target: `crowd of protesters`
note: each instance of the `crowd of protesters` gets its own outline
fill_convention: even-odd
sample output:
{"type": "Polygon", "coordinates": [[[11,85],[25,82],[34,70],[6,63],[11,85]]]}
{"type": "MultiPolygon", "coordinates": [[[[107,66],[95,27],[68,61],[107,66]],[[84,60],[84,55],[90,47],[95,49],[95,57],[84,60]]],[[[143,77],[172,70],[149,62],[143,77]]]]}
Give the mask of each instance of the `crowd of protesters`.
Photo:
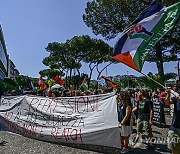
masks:
{"type": "MultiPolygon", "coordinates": [[[[135,120],[136,124],[136,136],[133,141],[135,145],[136,144],[140,138],[143,128],[144,128],[148,136],[148,140],[150,141],[153,136],[152,129],[151,127],[153,123],[154,110],[153,109],[153,102],[157,101],[160,102],[163,107],[171,106],[170,107],[170,112],[173,117],[172,118],[172,122],[170,127],[169,130],[167,138],[169,138],[168,147],[172,152],[174,154],[179,154],[180,152],[180,122],[177,121],[180,117],[180,89],[179,85],[176,83],[172,85],[171,89],[168,88],[164,89],[155,89],[154,91],[146,90],[142,90],[138,89],[134,91],[133,90],[119,91],[117,92],[118,112],[118,117],[120,132],[121,147],[122,147],[121,153],[127,153],[129,152],[128,148],[129,144],[129,138],[132,133],[132,128],[135,120]]],[[[155,150],[155,146],[151,143],[149,143],[147,148],[151,150],[155,150]]],[[[165,122],[165,116],[164,118],[164,124],[165,122]]]]}
{"type": "Polygon", "coordinates": [[[4,94],[4,96],[8,96],[25,95],[34,95],[48,97],[68,97],[81,96],[96,95],[108,93],[113,92],[113,88],[106,88],[98,90],[94,90],[92,91],[88,90],[82,91],[84,90],[72,90],[66,89],[62,90],[57,88],[53,89],[47,88],[49,89],[41,89],[37,90],[37,92],[34,91],[29,89],[30,88],[26,88],[24,91],[20,92],[16,92],[16,90],[8,91],[8,92],[4,94]]]}
{"type": "MultiPolygon", "coordinates": [[[[170,112],[173,117],[172,123],[168,135],[171,138],[176,137],[180,138],[180,124],[177,120],[180,116],[180,89],[178,84],[174,84],[170,89],[166,88],[156,89],[152,91],[150,90],[143,90],[139,89],[131,90],[133,89],[119,90],[121,89],[116,90],[117,100],[118,118],[120,131],[121,149],[122,147],[121,153],[127,153],[129,152],[128,148],[129,144],[129,138],[132,133],[133,129],[133,125],[135,124],[137,125],[136,130],[136,136],[133,142],[136,144],[138,141],[142,133],[144,128],[150,140],[153,136],[152,129],[154,111],[153,110],[153,102],[157,101],[161,103],[163,107],[170,106],[170,112]]],[[[88,90],[84,91],[78,90],[71,90],[67,89],[63,90],[53,89],[45,89],[47,90],[41,89],[35,93],[27,88],[21,95],[30,94],[39,96],[50,97],[67,97],[82,96],[95,95],[107,93],[112,92],[114,88],[104,88],[106,89],[90,91],[88,90]]],[[[168,148],[172,150],[172,153],[180,153],[180,143],[172,143],[168,143],[168,148]]],[[[153,150],[156,148],[150,142],[147,148],[153,150]]],[[[13,89],[9,95],[13,96],[18,95],[13,89]]],[[[164,123],[165,125],[165,118],[164,123]]]]}

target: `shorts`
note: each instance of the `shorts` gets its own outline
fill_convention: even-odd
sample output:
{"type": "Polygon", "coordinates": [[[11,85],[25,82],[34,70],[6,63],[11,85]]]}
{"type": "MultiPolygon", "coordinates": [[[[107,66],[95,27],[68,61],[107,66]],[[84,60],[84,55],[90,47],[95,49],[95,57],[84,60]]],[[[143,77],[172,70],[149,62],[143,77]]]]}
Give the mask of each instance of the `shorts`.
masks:
{"type": "Polygon", "coordinates": [[[180,152],[180,130],[179,129],[177,130],[169,130],[168,135],[168,148],[171,150],[175,150],[180,152]]]}
{"type": "Polygon", "coordinates": [[[137,132],[138,132],[142,133],[143,127],[145,127],[145,131],[149,134],[152,134],[152,129],[150,123],[149,125],[149,121],[145,121],[138,118],[137,121],[137,132]]]}
{"type": "Polygon", "coordinates": [[[130,126],[126,126],[124,125],[120,128],[120,132],[121,136],[130,136],[132,133],[131,127],[130,126]]]}

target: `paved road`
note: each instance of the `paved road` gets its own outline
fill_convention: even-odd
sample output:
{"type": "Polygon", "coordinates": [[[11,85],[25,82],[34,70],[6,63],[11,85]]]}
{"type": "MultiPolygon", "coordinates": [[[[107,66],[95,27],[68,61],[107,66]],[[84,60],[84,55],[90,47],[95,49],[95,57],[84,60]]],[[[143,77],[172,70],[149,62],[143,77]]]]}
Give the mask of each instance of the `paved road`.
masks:
{"type": "MultiPolygon", "coordinates": [[[[73,153],[84,154],[89,153],[87,154],[106,153],[120,153],[120,149],[118,149],[107,147],[100,146],[86,145],[73,145],[75,144],[69,145],[62,145],[56,144],[40,141],[25,137],[10,133],[2,131],[0,133],[1,138],[0,139],[1,141],[5,141],[4,143],[0,144],[0,154],[56,154],[63,153],[69,154],[73,153]]],[[[146,145],[145,141],[146,136],[143,136],[143,142],[139,148],[132,148],[130,149],[130,153],[141,154],[141,153],[146,154],[150,154],[155,153],[159,154],[160,153],[167,154],[171,153],[167,150],[167,145],[165,144],[156,144],[156,149],[155,151],[151,151],[146,149],[147,145],[146,145]]],[[[155,137],[167,137],[167,134],[168,128],[160,128],[156,126],[153,126],[153,133],[155,137]]],[[[166,119],[167,125],[169,125],[171,120],[171,116],[168,114],[166,114],[166,119]]]]}

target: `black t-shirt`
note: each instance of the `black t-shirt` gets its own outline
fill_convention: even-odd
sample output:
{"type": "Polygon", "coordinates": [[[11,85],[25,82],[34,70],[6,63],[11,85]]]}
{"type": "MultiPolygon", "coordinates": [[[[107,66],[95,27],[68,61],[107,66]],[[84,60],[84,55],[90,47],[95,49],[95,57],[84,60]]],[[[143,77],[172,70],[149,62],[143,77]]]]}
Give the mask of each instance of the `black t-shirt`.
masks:
{"type": "Polygon", "coordinates": [[[150,118],[150,111],[153,110],[153,102],[151,100],[147,99],[142,99],[144,100],[139,101],[138,106],[138,118],[140,118],[142,120],[149,120],[150,118]]]}
{"type": "Polygon", "coordinates": [[[179,120],[180,116],[180,100],[176,99],[178,98],[172,97],[171,99],[174,105],[174,112],[171,125],[170,129],[172,130],[176,129],[180,129],[180,124],[179,120]]]}
{"type": "MultiPolygon", "coordinates": [[[[121,103],[117,105],[119,106],[117,107],[118,111],[118,121],[121,122],[125,116],[126,114],[126,108],[129,104],[130,105],[132,109],[132,104],[130,103],[128,103],[126,107],[125,105],[121,103]]],[[[126,126],[130,126],[130,120],[131,116],[129,116],[128,120],[123,124],[126,126]]]]}

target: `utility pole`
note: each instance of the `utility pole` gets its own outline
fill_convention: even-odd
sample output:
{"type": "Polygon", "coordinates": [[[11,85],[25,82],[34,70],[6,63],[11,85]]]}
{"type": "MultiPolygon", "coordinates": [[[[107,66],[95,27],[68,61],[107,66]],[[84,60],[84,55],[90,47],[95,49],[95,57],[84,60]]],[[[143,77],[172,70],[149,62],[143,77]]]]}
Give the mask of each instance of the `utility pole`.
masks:
{"type": "Polygon", "coordinates": [[[128,70],[127,73],[127,77],[128,83],[127,87],[129,88],[129,79],[128,70]]]}

